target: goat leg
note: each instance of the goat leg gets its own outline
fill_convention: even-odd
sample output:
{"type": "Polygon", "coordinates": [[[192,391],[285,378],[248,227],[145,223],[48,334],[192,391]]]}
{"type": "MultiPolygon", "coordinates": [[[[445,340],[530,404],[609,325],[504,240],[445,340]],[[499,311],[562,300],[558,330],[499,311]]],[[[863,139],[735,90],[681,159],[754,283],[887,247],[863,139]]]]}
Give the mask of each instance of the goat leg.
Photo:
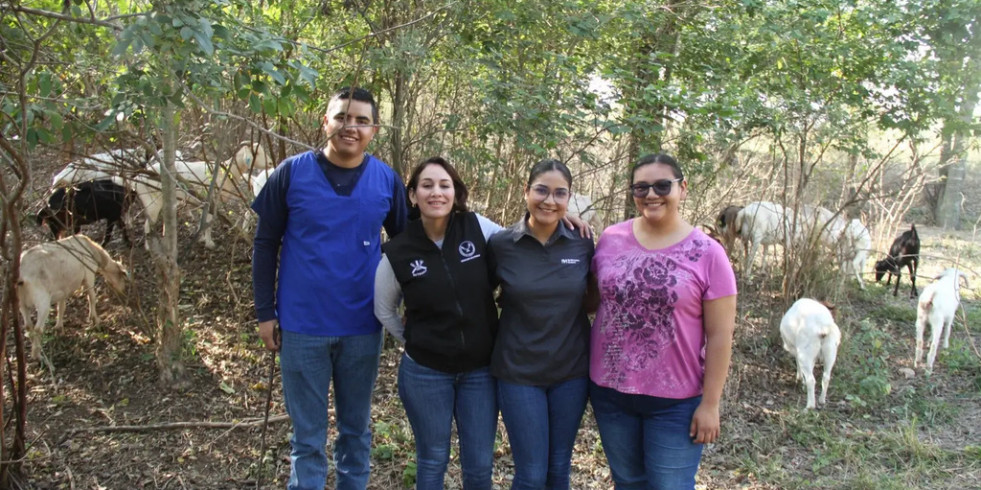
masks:
{"type": "Polygon", "coordinates": [[[918,292],[915,284],[917,271],[918,271],[918,259],[919,258],[915,257],[907,263],[907,266],[910,274],[912,286],[911,287],[911,298],[917,298],[918,292]]]}

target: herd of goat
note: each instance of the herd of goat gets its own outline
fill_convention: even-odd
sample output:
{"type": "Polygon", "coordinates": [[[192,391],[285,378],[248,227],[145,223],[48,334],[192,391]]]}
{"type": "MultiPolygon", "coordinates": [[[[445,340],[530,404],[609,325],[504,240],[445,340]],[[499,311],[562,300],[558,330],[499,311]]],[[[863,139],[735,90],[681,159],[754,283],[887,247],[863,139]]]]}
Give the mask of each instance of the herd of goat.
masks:
{"type": "MultiPolygon", "coordinates": [[[[77,290],[84,287],[89,299],[89,322],[98,323],[93,286],[96,272],[116,291],[123,292],[127,278],[127,270],[97,243],[78,233],[82,225],[104,220],[107,224],[102,246],[109,242],[115,224],[122,229],[123,239],[130,245],[126,212],[134,199],[140,202],[146,215],[146,230],[157,220],[162,205],[159,156],[153,156],[141,165],[125,165],[140,153],[135,150],[113,150],[70,163],[53,178],[51,195],[37,215],[38,225],[46,225],[56,241],[37,245],[24,251],[21,257],[21,276],[17,286],[24,324],[29,326],[32,308],[37,318],[30,331],[32,356],[54,370],[41,351],[41,333],[53,303],[57,305],[56,329],[62,326],[65,301],[77,290]]],[[[770,245],[804,244],[810,239],[834,249],[844,273],[854,276],[862,289],[866,289],[862,275],[872,246],[870,231],[857,218],[849,221],[822,207],[804,205],[799,213],[777,203],[760,201],[741,207],[729,206],[719,215],[716,227],[707,227],[710,234],[732,253],[737,239],[744,244],[743,276],[750,279],[756,254],[762,246],[764,263],[770,245]]],[[[797,360],[797,378],[805,384],[808,410],[825,401],[841,335],[830,305],[803,297],[794,303],[781,319],[780,331],[785,349],[797,360]],[[821,398],[816,399],[813,370],[819,359],[823,365],[821,398]]],[[[230,159],[216,166],[178,158],[175,165],[178,176],[178,198],[180,203],[200,203],[202,195],[216,195],[210,213],[220,201],[254,198],[275,166],[259,144],[243,143],[230,159]],[[211,175],[211,168],[218,168],[218,175],[211,175]],[[207,192],[212,184],[217,193],[207,192]]],[[[925,329],[930,326],[930,342],[925,371],[932,372],[941,337],[944,349],[949,346],[950,329],[960,301],[960,280],[968,280],[958,269],[947,269],[918,296],[914,368],[922,361],[925,329]]],[[[875,281],[887,276],[887,285],[896,277],[893,295],[897,295],[903,267],[909,270],[912,298],[917,296],[916,280],[920,251],[919,237],[914,225],[895,239],[886,258],[875,262],[875,281]]],[[[587,196],[578,196],[579,200],[569,210],[593,223],[595,212],[587,196]]],[[[209,249],[215,246],[210,233],[210,216],[204,215],[205,231],[201,239],[209,249]]],[[[251,213],[246,212],[242,226],[248,227],[251,213]]]]}
{"type": "MultiPolygon", "coordinates": [[[[141,157],[143,151],[136,149],[121,149],[89,156],[70,163],[53,177],[51,194],[36,215],[38,225],[49,229],[55,242],[44,243],[25,250],[21,256],[21,271],[17,286],[24,325],[30,325],[31,309],[37,314],[30,332],[32,356],[54,369],[41,350],[41,334],[54,302],[57,306],[56,328],[62,327],[65,302],[78,289],[85,288],[89,299],[89,322],[98,323],[95,305],[94,279],[96,272],[103,276],[112,288],[120,292],[125,288],[127,273],[123,265],[113,260],[101,246],[84,235],[78,235],[81,226],[105,220],[107,224],[102,246],[110,242],[114,226],[119,225],[126,243],[131,244],[128,231],[128,209],[135,199],[142,205],[147,233],[158,219],[163,203],[160,181],[160,154],[141,157]]],[[[217,197],[207,206],[201,206],[205,226],[201,238],[207,248],[214,248],[210,224],[220,202],[247,201],[259,192],[275,166],[260,144],[242,143],[231,158],[215,165],[202,161],[189,161],[179,155],[174,164],[178,179],[177,198],[181,205],[202,205],[205,196],[217,197]]]]}
{"type": "MultiPolygon", "coordinates": [[[[743,207],[729,206],[717,218],[717,228],[709,227],[710,234],[731,251],[737,239],[744,242],[744,277],[751,277],[755,256],[760,246],[764,247],[763,260],[765,264],[766,248],[773,244],[805,246],[811,237],[838,253],[842,271],[855,275],[861,288],[866,289],[862,276],[872,244],[869,231],[857,218],[849,221],[822,207],[806,206],[798,213],[776,203],[762,201],[751,203],[743,207]]],[[[819,359],[823,364],[822,389],[819,401],[825,403],[827,391],[841,338],[841,332],[834,319],[833,305],[802,297],[790,307],[781,320],[780,331],[784,348],[795,357],[797,364],[797,378],[804,383],[807,394],[807,409],[816,408],[814,368],[819,359]]],[[[943,336],[943,348],[949,347],[950,330],[960,301],[960,284],[962,279],[967,286],[967,276],[955,268],[947,268],[919,296],[917,304],[915,367],[922,361],[926,327],[930,326],[930,345],[926,360],[926,373],[932,372],[940,341],[943,336]]],[[[876,283],[886,276],[886,286],[896,277],[893,295],[897,295],[903,267],[908,268],[911,284],[910,298],[917,297],[916,279],[920,253],[920,241],[915,225],[895,238],[886,257],[874,265],[876,283]]]]}

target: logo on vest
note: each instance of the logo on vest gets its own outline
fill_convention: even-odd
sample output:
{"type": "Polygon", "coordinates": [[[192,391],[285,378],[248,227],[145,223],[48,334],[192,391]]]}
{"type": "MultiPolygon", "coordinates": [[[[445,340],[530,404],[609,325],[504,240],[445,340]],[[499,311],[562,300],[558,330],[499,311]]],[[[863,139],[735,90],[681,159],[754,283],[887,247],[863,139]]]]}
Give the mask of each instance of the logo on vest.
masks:
{"type": "Polygon", "coordinates": [[[468,240],[463,242],[459,245],[458,250],[461,256],[461,263],[463,263],[474,259],[480,257],[480,255],[476,253],[476,248],[475,244],[471,241],[468,240]]]}
{"type": "Polygon", "coordinates": [[[580,263],[580,259],[569,258],[560,259],[562,264],[567,264],[572,265],[580,263]]]}
{"type": "Polygon", "coordinates": [[[410,266],[412,267],[411,274],[414,277],[418,277],[423,275],[427,273],[428,269],[424,264],[423,260],[419,259],[411,262],[410,266]]]}

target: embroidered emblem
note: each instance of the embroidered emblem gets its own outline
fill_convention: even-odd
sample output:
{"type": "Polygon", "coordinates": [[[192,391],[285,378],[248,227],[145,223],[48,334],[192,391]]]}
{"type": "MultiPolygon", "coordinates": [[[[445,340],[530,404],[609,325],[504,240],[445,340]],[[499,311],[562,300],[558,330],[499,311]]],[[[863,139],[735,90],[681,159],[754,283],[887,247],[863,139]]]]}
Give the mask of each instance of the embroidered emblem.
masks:
{"type": "Polygon", "coordinates": [[[463,258],[467,258],[471,257],[475,254],[476,250],[475,244],[471,241],[468,240],[461,243],[458,248],[459,252],[463,258]]]}
{"type": "Polygon", "coordinates": [[[461,263],[463,263],[474,259],[480,257],[480,255],[476,253],[476,248],[475,244],[471,241],[468,240],[463,242],[459,245],[458,250],[461,256],[461,263]]]}
{"type": "Polygon", "coordinates": [[[572,265],[580,263],[580,259],[576,259],[574,258],[572,259],[561,259],[561,263],[564,264],[570,264],[572,265]]]}
{"type": "Polygon", "coordinates": [[[424,264],[423,260],[419,259],[411,262],[410,266],[412,267],[411,274],[414,277],[418,277],[423,275],[427,273],[428,269],[424,264]]]}

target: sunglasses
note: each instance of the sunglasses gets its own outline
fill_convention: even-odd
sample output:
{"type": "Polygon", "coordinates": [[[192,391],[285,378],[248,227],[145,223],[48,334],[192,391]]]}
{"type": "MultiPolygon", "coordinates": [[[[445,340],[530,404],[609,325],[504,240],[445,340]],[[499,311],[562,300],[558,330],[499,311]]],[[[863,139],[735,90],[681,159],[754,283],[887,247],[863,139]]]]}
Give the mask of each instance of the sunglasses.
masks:
{"type": "Polygon", "coordinates": [[[670,194],[674,183],[682,181],[684,178],[677,178],[675,179],[668,179],[658,180],[650,184],[644,183],[639,183],[629,186],[634,197],[639,198],[643,198],[647,196],[651,188],[657,196],[665,196],[670,194]]]}

